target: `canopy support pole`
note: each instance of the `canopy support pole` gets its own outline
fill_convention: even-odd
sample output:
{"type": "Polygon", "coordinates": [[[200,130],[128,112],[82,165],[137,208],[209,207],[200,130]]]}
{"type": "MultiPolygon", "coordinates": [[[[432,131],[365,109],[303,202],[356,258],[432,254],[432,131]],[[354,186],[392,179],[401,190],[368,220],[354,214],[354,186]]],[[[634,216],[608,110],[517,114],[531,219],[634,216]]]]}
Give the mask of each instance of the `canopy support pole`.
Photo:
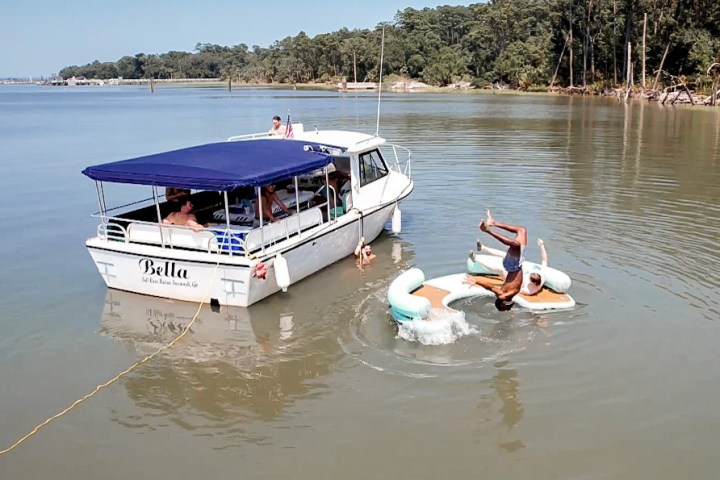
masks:
{"type": "Polygon", "coordinates": [[[328,169],[326,165],[325,170],[325,185],[327,204],[327,217],[329,223],[331,221],[330,192],[331,194],[330,189],[328,169]]]}
{"type": "Polygon", "coordinates": [[[299,215],[300,213],[299,191],[298,188],[298,178],[296,175],[294,178],[294,186],[296,198],[296,215],[298,226],[298,235],[302,234],[301,233],[301,224],[299,215]]]}
{"type": "Polygon", "coordinates": [[[159,203],[158,200],[157,188],[154,184],[152,187],[153,197],[156,209],[161,240],[161,245],[165,248],[165,242],[162,225],[163,221],[159,203]]]}
{"type": "Polygon", "coordinates": [[[228,197],[228,191],[223,192],[225,212],[226,224],[226,229],[225,238],[228,243],[228,247],[229,255],[232,256],[233,254],[233,248],[231,247],[232,243],[231,241],[230,222],[229,204],[228,197]]]}
{"type": "Polygon", "coordinates": [[[258,198],[259,220],[259,228],[261,229],[261,233],[262,253],[265,254],[264,230],[263,227],[264,224],[263,219],[262,196],[262,190],[264,187],[260,186],[262,187],[258,187],[258,198]]]}
{"type": "Polygon", "coordinates": [[[100,215],[101,217],[101,221],[103,224],[107,223],[105,218],[106,214],[104,200],[104,193],[102,190],[102,182],[96,181],[96,189],[98,198],[100,215]]]}

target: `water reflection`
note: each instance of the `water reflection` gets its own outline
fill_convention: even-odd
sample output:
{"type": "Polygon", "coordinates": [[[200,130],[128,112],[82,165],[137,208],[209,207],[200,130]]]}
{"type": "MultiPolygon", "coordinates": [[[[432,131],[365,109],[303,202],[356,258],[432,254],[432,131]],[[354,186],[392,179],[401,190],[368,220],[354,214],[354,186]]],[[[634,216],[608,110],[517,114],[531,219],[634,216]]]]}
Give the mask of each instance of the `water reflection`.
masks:
{"type": "Polygon", "coordinates": [[[497,443],[500,448],[508,452],[513,452],[525,447],[525,443],[517,437],[517,433],[512,431],[517,427],[523,416],[524,409],[519,400],[519,384],[517,370],[508,367],[509,361],[503,360],[495,363],[496,373],[489,382],[495,393],[483,394],[477,408],[487,416],[489,421],[494,421],[499,413],[499,427],[496,434],[497,443]],[[496,397],[501,403],[497,407],[496,397]]]}
{"type": "MultiPolygon", "coordinates": [[[[115,421],[129,428],[154,429],[169,423],[204,434],[211,432],[231,439],[240,434],[244,441],[261,441],[238,427],[238,421],[275,418],[287,412],[288,407],[300,398],[322,396],[328,388],[317,380],[333,371],[335,363],[343,354],[339,341],[354,322],[361,321],[357,305],[374,298],[383,299],[387,285],[397,272],[407,267],[407,261],[413,257],[412,246],[383,233],[373,244],[378,260],[360,271],[351,256],[292,286],[288,292],[274,296],[249,308],[203,306],[189,333],[171,349],[131,374],[123,383],[136,409],[129,412],[115,412],[115,421]]],[[[108,289],[100,323],[100,333],[119,341],[139,358],[172,341],[197,313],[197,305],[108,289]]],[[[380,328],[392,339],[393,330],[372,318],[373,328],[380,328]]]]}
{"type": "MultiPolygon", "coordinates": [[[[299,397],[322,393],[322,386],[307,381],[327,374],[339,353],[336,343],[306,331],[299,335],[295,334],[295,314],[287,309],[285,302],[264,302],[250,309],[221,307],[218,312],[204,306],[187,336],[160,357],[134,371],[124,383],[129,397],[140,408],[139,412],[123,415],[118,412],[114,420],[130,428],[153,429],[169,422],[188,430],[232,432],[237,428],[236,422],[256,418],[270,419],[282,413],[286,407],[299,397]]],[[[197,305],[161,299],[108,289],[99,332],[132,347],[141,355],[147,354],[174,339],[197,312],[197,305]]]]}

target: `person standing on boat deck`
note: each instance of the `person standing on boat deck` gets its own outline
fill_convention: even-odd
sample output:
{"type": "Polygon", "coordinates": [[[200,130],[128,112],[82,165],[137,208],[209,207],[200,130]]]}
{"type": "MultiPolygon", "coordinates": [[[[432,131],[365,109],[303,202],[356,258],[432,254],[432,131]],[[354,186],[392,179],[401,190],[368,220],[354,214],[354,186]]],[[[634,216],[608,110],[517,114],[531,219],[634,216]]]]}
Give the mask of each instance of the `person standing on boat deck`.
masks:
{"type": "MultiPolygon", "coordinates": [[[[546,269],[548,261],[548,256],[542,239],[538,239],[537,242],[541,252],[541,264],[529,267],[526,265],[523,266],[523,281],[519,293],[530,296],[538,294],[542,289],[545,282],[546,274],[546,269]]],[[[498,268],[495,262],[486,261],[485,259],[476,257],[475,252],[470,251],[469,258],[473,261],[496,273],[501,276],[504,281],[508,272],[502,267],[498,268]]],[[[486,253],[493,256],[500,257],[504,257],[506,253],[500,250],[488,247],[481,244],[480,240],[477,240],[477,247],[478,253],[486,253]]]]}
{"type": "Polygon", "coordinates": [[[272,136],[284,136],[286,132],[286,126],[282,124],[282,120],[279,116],[275,115],[272,119],[273,126],[268,133],[272,136]]]}
{"type": "Polygon", "coordinates": [[[520,291],[523,281],[522,265],[524,260],[524,253],[527,243],[527,231],[525,227],[499,223],[495,221],[488,208],[485,219],[479,225],[480,230],[487,233],[509,247],[503,261],[503,267],[507,273],[501,286],[495,286],[481,278],[466,275],[466,282],[471,285],[477,285],[490,289],[496,296],[495,306],[500,311],[509,311],[515,303],[511,299],[520,291]],[[491,230],[493,226],[516,234],[512,239],[491,230]]]}
{"type": "MultiPolygon", "coordinates": [[[[284,213],[290,216],[292,213],[278,196],[275,190],[275,185],[270,185],[265,187],[261,187],[262,205],[262,210],[263,220],[274,222],[277,220],[272,211],[273,209],[273,204],[277,204],[284,213]]],[[[255,216],[258,220],[260,217],[260,210],[257,206],[257,199],[253,201],[256,203],[255,216]]]]}
{"type": "Polygon", "coordinates": [[[196,216],[192,213],[193,205],[191,201],[188,200],[181,204],[179,211],[175,211],[171,213],[163,220],[162,224],[167,224],[192,227],[193,231],[197,232],[202,231],[204,226],[198,223],[196,216]]]}
{"type": "Polygon", "coordinates": [[[365,243],[365,236],[361,237],[357,246],[354,252],[357,262],[360,267],[368,265],[368,264],[377,257],[372,252],[371,246],[365,243]]]}

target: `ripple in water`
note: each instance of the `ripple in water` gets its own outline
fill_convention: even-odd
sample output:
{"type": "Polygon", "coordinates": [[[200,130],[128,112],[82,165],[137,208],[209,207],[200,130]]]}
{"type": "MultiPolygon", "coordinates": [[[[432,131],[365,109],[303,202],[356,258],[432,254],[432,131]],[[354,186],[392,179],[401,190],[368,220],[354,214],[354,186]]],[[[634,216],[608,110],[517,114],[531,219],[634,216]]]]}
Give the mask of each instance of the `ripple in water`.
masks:
{"type": "MultiPolygon", "coordinates": [[[[380,372],[417,378],[435,377],[442,373],[437,368],[492,365],[498,360],[524,349],[539,336],[547,338],[548,315],[519,310],[508,313],[497,312],[492,302],[486,297],[465,299],[452,304],[457,312],[433,311],[432,318],[419,328],[408,325],[397,325],[391,317],[385,298],[386,287],[372,293],[356,306],[355,320],[349,326],[349,338],[340,341],[342,349],[357,362],[380,372]]],[[[576,317],[577,311],[551,313],[560,325],[576,317]]]]}

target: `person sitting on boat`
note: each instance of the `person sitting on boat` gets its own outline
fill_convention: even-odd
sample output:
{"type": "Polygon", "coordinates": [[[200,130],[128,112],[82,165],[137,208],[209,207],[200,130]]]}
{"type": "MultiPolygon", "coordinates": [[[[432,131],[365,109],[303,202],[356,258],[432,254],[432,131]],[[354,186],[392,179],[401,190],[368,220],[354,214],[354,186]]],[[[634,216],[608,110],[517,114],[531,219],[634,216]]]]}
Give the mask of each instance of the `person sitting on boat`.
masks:
{"type": "Polygon", "coordinates": [[[166,216],[174,212],[179,211],[183,203],[191,198],[191,190],[183,188],[166,187],[165,192],[166,204],[161,205],[161,211],[163,216],[166,216]]]}
{"type": "Polygon", "coordinates": [[[492,217],[489,208],[486,213],[486,219],[479,224],[480,230],[487,233],[509,247],[503,259],[503,267],[506,272],[502,286],[496,286],[488,279],[466,275],[466,282],[471,285],[477,285],[490,289],[496,296],[495,306],[500,311],[509,311],[514,304],[512,300],[515,295],[520,292],[523,282],[523,272],[522,267],[524,260],[524,253],[527,243],[527,231],[525,227],[499,223],[492,217]],[[493,226],[516,234],[512,239],[491,230],[493,226]]]}
{"type": "Polygon", "coordinates": [[[162,223],[180,226],[186,226],[190,227],[197,232],[202,231],[204,225],[198,223],[196,216],[192,213],[193,205],[191,201],[188,200],[181,204],[179,211],[175,211],[171,213],[164,219],[162,223]]]}
{"type": "Polygon", "coordinates": [[[327,167],[327,181],[324,175],[320,176],[323,187],[317,190],[314,202],[315,205],[320,205],[325,203],[330,196],[330,202],[332,208],[344,206],[343,205],[341,189],[350,178],[350,177],[347,173],[337,170],[334,164],[330,163],[327,167]],[[330,191],[331,195],[326,191],[328,181],[331,187],[330,191]]]}
{"type": "Polygon", "coordinates": [[[272,120],[273,127],[267,132],[272,136],[284,136],[286,132],[286,126],[282,124],[282,120],[280,116],[275,115],[272,120]]]}
{"type": "Polygon", "coordinates": [[[362,267],[369,264],[373,260],[377,257],[373,254],[371,246],[365,243],[365,239],[363,235],[359,241],[354,252],[358,265],[362,267]]]}
{"type": "MultiPolygon", "coordinates": [[[[538,294],[542,289],[545,283],[546,274],[545,271],[548,261],[548,256],[542,239],[538,239],[537,242],[541,252],[541,265],[523,266],[523,281],[519,293],[530,296],[538,294]]],[[[497,264],[476,256],[475,252],[470,251],[469,256],[472,261],[479,264],[501,276],[504,281],[508,272],[502,267],[498,268],[497,264]]],[[[477,247],[478,253],[485,253],[494,256],[501,257],[505,257],[505,252],[481,244],[480,240],[477,240],[477,247]]]]}
{"type": "MultiPolygon", "coordinates": [[[[262,215],[264,221],[274,222],[278,220],[273,214],[273,205],[275,204],[287,215],[291,215],[292,213],[278,196],[275,190],[275,185],[270,185],[261,188],[262,206],[262,215]]],[[[257,206],[257,198],[256,200],[255,216],[258,220],[260,217],[260,210],[257,206]]]]}

